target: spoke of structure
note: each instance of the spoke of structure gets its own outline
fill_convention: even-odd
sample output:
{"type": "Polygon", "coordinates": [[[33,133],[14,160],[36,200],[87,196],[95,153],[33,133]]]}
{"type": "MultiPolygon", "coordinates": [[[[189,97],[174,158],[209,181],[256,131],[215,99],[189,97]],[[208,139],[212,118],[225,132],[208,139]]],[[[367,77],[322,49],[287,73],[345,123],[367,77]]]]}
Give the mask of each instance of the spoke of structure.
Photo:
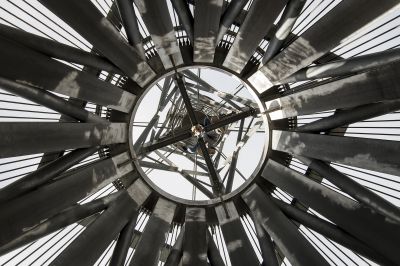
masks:
{"type": "Polygon", "coordinates": [[[297,20],[307,0],[289,0],[288,4],[287,4],[283,13],[277,25],[276,31],[269,43],[266,51],[262,60],[262,64],[266,63],[274,57],[279,51],[282,47],[285,41],[291,32],[293,27],[297,20]]]}
{"type": "Polygon", "coordinates": [[[35,171],[21,178],[7,186],[0,189],[0,203],[3,203],[9,200],[17,197],[40,186],[45,183],[51,181],[51,180],[79,162],[91,155],[98,150],[98,147],[87,148],[77,149],[47,164],[41,167],[35,171]]]}
{"type": "Polygon", "coordinates": [[[223,14],[221,18],[220,25],[217,37],[217,44],[222,40],[224,35],[236,18],[240,13],[243,9],[246,4],[247,4],[248,0],[234,0],[229,3],[229,5],[223,14]]]}
{"type": "Polygon", "coordinates": [[[141,60],[146,60],[145,53],[142,42],[142,37],[139,31],[139,27],[137,22],[137,18],[134,10],[132,0],[117,0],[116,2],[120,13],[129,44],[135,48],[138,55],[143,59],[141,60]]]}
{"type": "MultiPolygon", "coordinates": [[[[232,189],[234,178],[237,162],[239,150],[235,150],[233,153],[230,164],[228,176],[226,186],[226,193],[228,193],[232,191],[232,189]]],[[[243,129],[244,125],[244,120],[243,118],[240,122],[239,131],[237,137],[237,142],[235,143],[239,144],[242,138],[243,129]]]]}
{"type": "Polygon", "coordinates": [[[107,59],[103,57],[61,43],[15,28],[0,23],[0,35],[29,47],[48,56],[67,61],[72,62],[97,69],[119,74],[122,74],[121,70],[114,65],[107,59]]]}
{"type": "Polygon", "coordinates": [[[182,24],[183,28],[184,28],[191,43],[193,43],[194,39],[194,29],[193,31],[194,20],[190,10],[188,2],[185,0],[171,0],[172,4],[182,24]]]}
{"type": "Polygon", "coordinates": [[[392,101],[386,101],[377,103],[373,103],[357,107],[347,110],[341,110],[337,112],[331,116],[323,118],[313,122],[306,124],[296,128],[295,130],[299,132],[324,132],[347,125],[376,117],[396,111],[400,109],[400,100],[394,100],[392,101]]]}
{"type": "Polygon", "coordinates": [[[390,64],[400,60],[400,49],[397,48],[371,54],[354,57],[352,58],[339,60],[323,64],[319,64],[315,66],[310,66],[299,71],[294,74],[281,82],[283,83],[289,83],[296,82],[313,79],[318,79],[330,77],[343,76],[363,72],[390,64]]]}
{"type": "Polygon", "coordinates": [[[400,210],[399,208],[360,184],[322,161],[308,158],[300,157],[299,159],[303,162],[307,164],[310,168],[318,172],[322,176],[346,193],[366,206],[392,220],[400,224],[400,210]]]}

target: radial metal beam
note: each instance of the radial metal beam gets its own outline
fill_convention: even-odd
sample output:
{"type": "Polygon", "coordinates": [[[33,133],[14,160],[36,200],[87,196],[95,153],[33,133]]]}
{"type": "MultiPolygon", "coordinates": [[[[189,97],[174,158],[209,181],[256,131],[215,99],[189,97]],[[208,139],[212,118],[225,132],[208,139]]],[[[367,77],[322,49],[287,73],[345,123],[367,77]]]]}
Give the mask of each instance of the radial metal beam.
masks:
{"type": "Polygon", "coordinates": [[[388,100],[395,100],[400,98],[400,84],[399,80],[400,74],[400,61],[384,67],[365,73],[363,73],[318,85],[312,88],[301,91],[282,97],[267,104],[269,109],[280,108],[283,110],[278,111],[284,118],[314,113],[328,110],[354,107],[366,104],[388,100]]]}
{"type": "MultiPolygon", "coordinates": [[[[235,148],[235,152],[234,150],[230,163],[229,173],[228,173],[226,189],[226,193],[228,193],[232,191],[232,189],[234,178],[234,174],[235,174],[238,157],[238,152],[239,154],[240,149],[236,150],[235,148]]],[[[237,137],[236,145],[237,144],[239,144],[242,138],[243,128],[244,124],[244,120],[243,118],[240,122],[239,131],[237,137]]]]}
{"type": "Polygon", "coordinates": [[[133,170],[133,166],[130,164],[120,165],[130,159],[126,152],[108,159],[100,160],[88,166],[72,170],[70,174],[51,183],[44,185],[29,193],[23,195],[0,206],[0,222],[1,228],[6,228],[0,236],[0,246],[1,246],[23,235],[28,228],[33,228],[38,225],[44,220],[71,206],[86,196],[95,192],[133,170]]]}
{"type": "Polygon", "coordinates": [[[190,207],[186,208],[185,223],[185,234],[183,240],[183,247],[182,266],[207,266],[207,250],[208,246],[207,241],[207,235],[206,210],[203,208],[199,208],[190,207]]]}
{"type": "Polygon", "coordinates": [[[259,262],[254,250],[241,223],[239,215],[233,202],[225,202],[224,205],[226,206],[220,205],[216,206],[215,209],[218,219],[223,235],[229,255],[232,266],[255,265],[259,265],[259,262]]]}
{"type": "Polygon", "coordinates": [[[101,70],[113,73],[121,74],[122,72],[106,58],[79,49],[65,44],[54,41],[50,39],[33,34],[16,28],[15,28],[2,24],[0,26],[0,35],[8,39],[19,43],[32,49],[51,57],[79,64],[101,70]]]}
{"type": "Polygon", "coordinates": [[[274,130],[272,137],[272,149],[281,151],[300,156],[307,157],[330,162],[335,162],[351,166],[399,176],[400,174],[400,163],[397,157],[400,150],[400,142],[396,141],[362,138],[335,136],[323,135],[317,134],[299,133],[284,131],[278,131],[274,130]]]}
{"type": "Polygon", "coordinates": [[[58,112],[69,117],[76,119],[82,122],[103,123],[108,123],[107,120],[102,118],[97,115],[87,111],[83,108],[78,107],[70,102],[65,100],[58,96],[45,90],[33,87],[23,84],[4,78],[0,78],[0,86],[2,89],[31,101],[58,112]]]}
{"type": "Polygon", "coordinates": [[[224,62],[223,66],[237,73],[241,73],[243,69],[251,57],[253,55],[262,39],[267,35],[272,26],[274,21],[284,7],[287,2],[287,0],[274,1],[254,0],[243,23],[240,27],[234,42],[229,50],[224,62]]]}
{"type": "Polygon", "coordinates": [[[123,112],[128,112],[132,109],[136,96],[118,87],[100,80],[96,77],[87,73],[77,70],[29,48],[13,42],[0,36],[0,55],[2,59],[2,63],[0,66],[0,76],[22,84],[24,84],[41,89],[48,90],[65,95],[99,104],[123,112]]]}
{"type": "Polygon", "coordinates": [[[108,208],[75,239],[49,264],[52,265],[63,265],[67,266],[72,265],[94,265],[97,260],[107,247],[130,220],[137,216],[137,205],[126,193],[122,193],[108,208]]]}
{"type": "Polygon", "coordinates": [[[71,152],[41,167],[35,171],[0,189],[0,204],[10,200],[17,197],[38,187],[48,182],[68,169],[84,159],[91,155],[98,150],[98,146],[89,148],[78,149],[71,152]]]}
{"type": "Polygon", "coordinates": [[[64,210],[27,231],[18,237],[0,247],[0,254],[4,254],[9,252],[15,249],[23,246],[69,225],[78,222],[83,219],[101,211],[107,208],[110,204],[120,193],[116,193],[90,202],[82,205],[76,205],[69,208],[64,209],[64,210]]]}
{"type": "Polygon", "coordinates": [[[125,264],[126,259],[134,233],[135,225],[136,225],[137,215],[133,215],[133,216],[130,221],[126,224],[120,233],[111,258],[110,261],[109,265],[112,266],[120,266],[125,264]]]}
{"type": "Polygon", "coordinates": [[[371,54],[363,55],[347,59],[339,60],[323,64],[320,64],[302,69],[280,83],[289,83],[303,81],[313,79],[319,79],[323,78],[341,76],[353,74],[367,71],[376,68],[391,64],[395,62],[400,61],[400,49],[390,49],[388,50],[371,54]]]}
{"type": "Polygon", "coordinates": [[[174,245],[170,251],[168,256],[165,262],[164,266],[174,266],[179,265],[179,263],[181,260],[183,253],[182,249],[183,247],[183,239],[185,230],[183,226],[176,240],[174,245]]]}
{"type": "MultiPolygon", "coordinates": [[[[283,190],[292,195],[311,208],[353,235],[384,256],[395,264],[399,264],[400,260],[400,255],[397,251],[397,244],[400,237],[400,224],[388,219],[385,217],[347,197],[324,186],[299,173],[269,159],[263,171],[262,176],[269,181],[283,190]]],[[[329,146],[332,147],[347,147],[345,146],[329,146]]],[[[375,150],[371,146],[369,150],[375,150]]]]}
{"type": "Polygon", "coordinates": [[[376,117],[399,110],[400,108],[400,100],[394,100],[392,101],[387,101],[375,103],[364,105],[354,108],[347,110],[341,110],[336,112],[332,116],[326,117],[310,123],[301,126],[294,129],[299,132],[325,132],[337,128],[350,124],[376,117]]]}
{"type": "Polygon", "coordinates": [[[138,56],[144,61],[146,61],[145,52],[142,41],[143,38],[140,32],[135,11],[133,5],[132,0],[117,0],[116,3],[118,7],[127,37],[129,44],[134,47],[136,51],[138,56]]]}
{"type": "Polygon", "coordinates": [[[252,214],[268,233],[286,256],[292,265],[329,265],[328,263],[308,241],[301,234],[296,227],[263,192],[255,183],[249,189],[245,191],[242,197],[251,210],[252,214]]]}
{"type": "Polygon", "coordinates": [[[366,206],[388,218],[400,224],[400,209],[396,206],[391,203],[360,184],[349,177],[348,177],[329,165],[324,162],[319,160],[300,157],[299,159],[309,167],[317,172],[326,179],[333,184],[339,188],[344,192],[366,206]]]}
{"type": "Polygon", "coordinates": [[[221,254],[214,241],[213,238],[208,230],[207,229],[208,247],[207,253],[209,262],[211,266],[225,266],[225,264],[221,256],[221,254]]]}
{"type": "Polygon", "coordinates": [[[167,1],[163,0],[154,0],[150,1],[134,0],[135,3],[149,32],[165,69],[168,69],[183,64],[183,59],[177,41],[171,18],[167,4],[167,1]]]}
{"type": "Polygon", "coordinates": [[[359,30],[378,17],[394,8],[399,4],[397,0],[391,0],[385,1],[382,5],[373,0],[364,1],[361,7],[358,0],[349,0],[340,2],[332,9],[309,28],[283,51],[276,56],[270,61],[259,69],[249,80],[254,86],[260,88],[261,92],[287,78],[299,70],[309,65],[337,46],[353,33],[359,30]]]}
{"type": "Polygon", "coordinates": [[[263,262],[262,266],[279,266],[274,247],[274,245],[270,236],[263,228],[261,224],[253,217],[252,219],[253,221],[256,233],[259,243],[262,255],[263,261],[263,262]]]}
{"type": "Polygon", "coordinates": [[[177,14],[182,25],[185,30],[190,41],[192,44],[194,41],[194,31],[193,27],[194,23],[194,20],[192,15],[187,1],[185,0],[171,0],[172,4],[177,14]]]}
{"type": "Polygon", "coordinates": [[[122,36],[108,19],[104,17],[100,11],[90,1],[72,0],[65,2],[64,1],[40,0],[42,4],[72,27],[92,44],[98,50],[124,72],[129,77],[135,81],[141,86],[145,85],[155,77],[155,74],[148,64],[142,60],[140,55],[124,40],[122,36]]]}
{"type": "Polygon", "coordinates": [[[304,226],[319,233],[343,246],[364,256],[383,265],[389,265],[393,263],[374,250],[370,247],[335,225],[327,221],[303,211],[296,207],[274,198],[271,198],[274,203],[280,208],[282,212],[290,218],[298,222],[304,226]]]}
{"type": "Polygon", "coordinates": [[[121,143],[127,142],[127,125],[124,123],[111,123],[107,125],[90,123],[58,123],[36,122],[0,122],[0,135],[3,136],[0,140],[0,158],[47,152],[64,151],[64,150],[121,143]]]}
{"type": "Polygon", "coordinates": [[[162,198],[159,198],[152,214],[148,221],[144,230],[142,236],[139,241],[136,249],[132,259],[129,265],[132,266],[144,266],[142,265],[154,266],[158,265],[160,253],[165,243],[167,233],[175,213],[176,205],[171,202],[166,200],[162,198]]]}
{"type": "Polygon", "coordinates": [[[194,13],[194,30],[193,61],[197,63],[212,63],[214,60],[215,48],[217,45],[216,38],[217,40],[218,31],[220,23],[221,11],[222,13],[223,0],[216,0],[212,1],[200,1],[196,2],[194,13]]]}
{"type": "Polygon", "coordinates": [[[234,0],[232,1],[231,1],[221,17],[220,25],[217,37],[217,39],[216,43],[219,44],[225,34],[230,27],[233,22],[243,9],[246,4],[247,4],[248,0],[234,0]]]}
{"type": "Polygon", "coordinates": [[[294,25],[296,22],[307,0],[289,0],[279,21],[276,27],[276,31],[274,35],[269,42],[267,49],[262,60],[262,64],[265,64],[273,58],[279,51],[282,47],[285,41],[290,34],[294,25]]]}

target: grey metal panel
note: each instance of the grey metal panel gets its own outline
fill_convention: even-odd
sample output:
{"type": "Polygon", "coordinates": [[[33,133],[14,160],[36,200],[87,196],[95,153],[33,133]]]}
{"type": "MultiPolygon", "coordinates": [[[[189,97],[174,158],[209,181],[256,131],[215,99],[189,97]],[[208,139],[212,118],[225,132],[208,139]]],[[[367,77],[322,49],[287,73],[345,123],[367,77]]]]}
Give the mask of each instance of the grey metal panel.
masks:
{"type": "Polygon", "coordinates": [[[101,13],[90,1],[75,0],[63,1],[40,0],[41,3],[67,23],[91,43],[97,49],[124,72],[127,76],[131,78],[142,87],[155,77],[155,74],[148,64],[142,60],[140,56],[135,51],[123,38],[110,21],[105,17],[101,13]]]}
{"type": "Polygon", "coordinates": [[[225,207],[221,205],[216,206],[215,209],[218,219],[223,235],[232,265],[234,266],[253,265],[259,265],[259,261],[252,246],[242,225],[237,211],[234,203],[230,201],[231,202],[225,202],[225,207]]]}
{"type": "Polygon", "coordinates": [[[37,122],[0,122],[0,135],[2,136],[0,140],[0,158],[45,152],[60,151],[71,149],[120,143],[127,142],[128,135],[126,123],[111,123],[106,125],[102,124],[84,123],[59,123],[37,122]]]}
{"type": "Polygon", "coordinates": [[[387,100],[400,99],[400,63],[398,62],[376,70],[359,74],[324,84],[296,93],[282,97],[274,103],[272,107],[278,105],[282,108],[282,114],[285,118],[299,115],[310,114],[321,111],[343,108],[348,108],[370,103],[387,100]]]}
{"type": "Polygon", "coordinates": [[[18,237],[44,220],[50,217],[80,200],[86,196],[95,192],[122,176],[133,170],[132,164],[127,164],[123,166],[118,166],[122,163],[126,161],[130,158],[126,152],[108,159],[100,160],[86,167],[74,171],[70,175],[43,186],[31,192],[0,206],[0,222],[1,228],[5,228],[8,230],[3,230],[0,236],[0,246],[5,244],[18,237]]]}
{"type": "Polygon", "coordinates": [[[165,243],[167,233],[170,227],[174,214],[176,208],[175,204],[167,200],[160,198],[157,203],[153,212],[147,223],[142,235],[139,241],[136,249],[132,259],[129,265],[132,266],[154,266],[158,264],[162,249],[165,243]]]}
{"type": "Polygon", "coordinates": [[[233,44],[230,49],[223,64],[223,66],[235,72],[240,73],[256,49],[263,38],[269,31],[275,20],[284,7],[288,0],[280,0],[276,1],[266,0],[254,0],[242,25],[241,26],[233,44]]]}
{"type": "Polygon", "coordinates": [[[111,242],[118,234],[133,216],[137,216],[137,206],[127,194],[123,193],[91,224],[76,238],[49,264],[52,265],[63,265],[67,266],[74,265],[94,265],[100,256],[111,242]]]}
{"type": "Polygon", "coordinates": [[[265,194],[255,183],[249,189],[245,191],[242,197],[250,209],[256,219],[271,236],[284,254],[289,260],[292,265],[329,265],[322,256],[301,234],[295,224],[293,224],[265,194]]]}
{"type": "Polygon", "coordinates": [[[216,41],[218,33],[220,23],[220,19],[222,10],[223,0],[204,0],[200,1],[196,1],[194,13],[194,38],[193,53],[194,51],[193,61],[197,63],[212,63],[214,59],[215,49],[217,45],[216,41]]]}
{"type": "Polygon", "coordinates": [[[167,69],[172,68],[174,64],[177,66],[183,64],[183,60],[177,41],[173,27],[166,0],[154,0],[148,1],[138,0],[134,0],[139,11],[155,45],[161,60],[166,70],[167,69]],[[172,56],[173,63],[170,61],[172,56]]]}
{"type": "Polygon", "coordinates": [[[392,261],[397,266],[400,262],[400,254],[398,251],[398,241],[400,238],[400,224],[394,222],[361,205],[355,201],[318,183],[303,175],[272,160],[269,160],[261,175],[272,183],[295,197],[319,213],[359,239],[392,261]]]}
{"type": "Polygon", "coordinates": [[[309,65],[335,47],[341,43],[344,39],[387,11],[399,4],[397,0],[388,0],[381,3],[374,0],[365,0],[361,6],[359,0],[342,1],[331,10],[308,29],[298,38],[280,53],[255,73],[250,80],[255,86],[264,85],[263,91],[301,69],[309,65]]]}
{"type": "Polygon", "coordinates": [[[0,66],[0,76],[10,79],[19,83],[26,84],[41,89],[49,90],[58,93],[72,97],[81,99],[96,103],[124,112],[130,111],[133,106],[136,96],[115,86],[100,80],[92,75],[82,72],[35,51],[27,47],[20,45],[0,36],[0,55],[2,59],[2,63],[0,66]]]}
{"type": "Polygon", "coordinates": [[[183,249],[182,266],[207,266],[207,248],[208,250],[207,238],[206,210],[203,208],[193,208],[189,207],[186,209],[185,224],[185,232],[183,240],[183,249]]]}
{"type": "Polygon", "coordinates": [[[362,138],[323,135],[318,134],[300,133],[273,130],[272,139],[272,149],[281,151],[296,155],[318,159],[323,161],[334,162],[352,166],[390,174],[400,176],[400,163],[398,156],[400,149],[400,142],[396,141],[362,138]]]}

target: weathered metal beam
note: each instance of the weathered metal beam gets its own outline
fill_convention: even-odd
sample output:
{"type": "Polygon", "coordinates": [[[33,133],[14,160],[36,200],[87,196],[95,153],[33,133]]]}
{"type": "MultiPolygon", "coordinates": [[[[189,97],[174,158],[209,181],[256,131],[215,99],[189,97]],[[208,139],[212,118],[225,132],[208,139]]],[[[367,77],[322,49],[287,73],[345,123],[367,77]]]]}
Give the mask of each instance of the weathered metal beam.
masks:
{"type": "Polygon", "coordinates": [[[58,123],[36,122],[0,122],[0,134],[2,137],[0,140],[0,158],[16,156],[46,152],[61,151],[69,149],[82,148],[127,142],[127,125],[124,123],[111,123],[107,125],[90,123],[58,123]]]}
{"type": "Polygon", "coordinates": [[[0,77],[0,85],[2,89],[36,103],[56,111],[62,114],[78,120],[82,122],[103,123],[108,123],[108,121],[102,118],[97,115],[87,111],[83,108],[78,107],[70,102],[65,100],[58,96],[45,90],[33,87],[23,84],[4,78],[0,77]]]}
{"type": "Polygon", "coordinates": [[[92,53],[87,52],[71,46],[61,43],[15,28],[2,24],[0,26],[0,35],[8,39],[19,43],[46,55],[55,58],[79,64],[101,70],[113,73],[122,74],[121,70],[114,65],[107,59],[92,53]]]}
{"type": "Polygon", "coordinates": [[[400,98],[400,84],[399,80],[400,74],[400,61],[379,69],[344,78],[316,86],[312,88],[297,92],[280,98],[271,102],[269,109],[274,108],[281,108],[281,111],[275,111],[281,113],[283,118],[314,113],[328,110],[354,107],[366,104],[388,100],[395,100],[400,98]]]}
{"type": "Polygon", "coordinates": [[[184,0],[171,0],[172,4],[177,14],[182,25],[185,30],[190,41],[192,44],[194,41],[194,28],[193,30],[194,21],[193,17],[189,8],[188,2],[184,0]]]}
{"type": "Polygon", "coordinates": [[[338,45],[350,35],[357,31],[381,15],[394,8],[399,4],[397,0],[392,0],[386,1],[382,5],[373,0],[364,1],[362,7],[357,0],[350,0],[348,1],[343,1],[338,4],[309,28],[283,51],[276,56],[270,61],[259,69],[249,80],[254,86],[260,88],[260,92],[264,91],[295,73],[299,70],[309,65],[338,45]]]}
{"type": "Polygon", "coordinates": [[[197,63],[212,63],[214,60],[215,48],[217,45],[217,41],[216,43],[220,23],[220,19],[222,11],[223,0],[216,0],[214,1],[200,1],[196,2],[194,13],[194,30],[193,61],[197,63]]]}
{"type": "Polygon", "coordinates": [[[168,69],[183,64],[183,59],[178,45],[169,11],[166,0],[154,0],[150,1],[134,0],[135,3],[149,32],[165,69],[168,69]]]}
{"type": "Polygon", "coordinates": [[[133,217],[137,217],[137,205],[129,196],[126,192],[120,195],[115,201],[111,203],[109,207],[91,224],[60,253],[49,265],[94,265],[100,256],[111,242],[133,217]]]}
{"type": "Polygon", "coordinates": [[[137,215],[133,215],[133,216],[130,221],[126,224],[120,233],[116,244],[114,248],[113,253],[111,257],[109,265],[112,266],[121,266],[125,264],[127,254],[130,247],[131,241],[133,237],[137,218],[137,215]]]}
{"type": "Polygon", "coordinates": [[[185,231],[184,227],[182,227],[180,232],[176,240],[174,245],[170,251],[168,257],[165,262],[164,266],[177,266],[181,260],[183,253],[183,249],[182,251],[183,245],[183,239],[185,231]]]}
{"type": "Polygon", "coordinates": [[[273,243],[269,234],[265,231],[260,223],[253,216],[252,218],[256,232],[260,247],[263,260],[263,262],[262,266],[277,266],[281,265],[278,262],[275,251],[273,243]]]}
{"type": "Polygon", "coordinates": [[[389,219],[393,220],[400,224],[400,209],[396,206],[391,203],[360,184],[337,170],[324,162],[316,159],[311,159],[302,157],[298,158],[309,167],[317,172],[326,179],[333,184],[339,188],[350,196],[357,200],[362,204],[381,214],[389,219]]]}
{"type": "Polygon", "coordinates": [[[288,259],[292,265],[329,265],[327,261],[318,252],[300,233],[296,227],[263,192],[255,183],[249,189],[245,191],[242,197],[251,210],[252,214],[255,218],[271,236],[272,238],[288,259]]]}
{"type": "MultiPolygon", "coordinates": [[[[232,156],[230,163],[229,173],[228,173],[226,189],[226,193],[228,193],[232,191],[232,189],[234,178],[234,174],[235,174],[238,157],[238,152],[239,154],[240,149],[235,149],[232,156]]],[[[241,142],[244,124],[244,120],[243,118],[240,122],[239,131],[237,137],[236,145],[237,144],[239,144],[241,142]]]]}
{"type": "Polygon", "coordinates": [[[332,116],[326,117],[310,123],[301,126],[296,128],[295,131],[300,132],[324,132],[364,120],[379,116],[396,111],[400,109],[400,100],[393,100],[391,101],[387,101],[375,103],[364,105],[354,108],[347,110],[341,110],[336,112],[332,116]]]}
{"type": "Polygon", "coordinates": [[[134,9],[133,5],[132,0],[117,0],[116,3],[118,7],[127,37],[129,44],[134,47],[136,51],[138,56],[144,61],[146,61],[145,52],[142,42],[143,38],[139,30],[137,19],[134,9]]]}
{"type": "Polygon", "coordinates": [[[243,23],[240,27],[234,42],[229,50],[224,62],[223,66],[237,73],[241,73],[243,69],[251,57],[253,55],[262,39],[266,36],[272,26],[274,21],[284,7],[287,2],[287,0],[274,1],[254,0],[243,23]]]}
{"type": "Polygon", "coordinates": [[[390,49],[388,50],[371,54],[363,55],[347,59],[344,59],[331,62],[308,67],[300,70],[289,77],[280,83],[289,83],[303,81],[312,79],[316,79],[348,75],[363,72],[380,67],[391,64],[395,62],[400,61],[400,49],[390,49]]]}
{"type": "Polygon", "coordinates": [[[77,149],[39,168],[35,171],[0,189],[0,204],[10,200],[30,191],[50,181],[57,176],[84,159],[91,155],[98,150],[98,147],[93,147],[89,148],[77,149]]]}
{"type": "Polygon", "coordinates": [[[204,172],[200,172],[191,170],[182,169],[179,167],[175,165],[168,165],[160,163],[156,163],[145,161],[141,161],[140,164],[143,167],[156,169],[161,170],[176,172],[184,172],[191,175],[204,176],[208,176],[208,173],[204,172]]]}
{"type": "Polygon", "coordinates": [[[294,25],[296,22],[307,0],[289,0],[288,4],[287,4],[281,17],[276,27],[277,27],[275,33],[269,42],[267,49],[262,60],[262,64],[265,64],[273,58],[279,51],[282,47],[285,41],[290,34],[294,25]]]}
{"type": "Polygon", "coordinates": [[[182,266],[207,266],[207,250],[208,246],[207,241],[207,235],[206,210],[203,208],[199,208],[190,207],[186,208],[185,223],[185,234],[183,240],[183,247],[182,266]]]}
{"type": "Polygon", "coordinates": [[[225,34],[230,27],[233,22],[243,9],[246,4],[247,4],[248,0],[234,0],[229,3],[229,4],[227,8],[224,12],[221,18],[216,44],[219,44],[225,34]]]}
{"type": "Polygon", "coordinates": [[[123,153],[108,159],[100,160],[88,166],[74,171],[69,175],[53,182],[42,186],[31,192],[23,195],[0,206],[0,222],[1,228],[5,228],[0,236],[0,246],[1,246],[23,235],[28,228],[33,228],[38,225],[44,220],[49,218],[80,200],[86,196],[95,192],[122,176],[132,171],[134,167],[130,164],[120,165],[129,159],[128,153],[123,153]]]}
{"type": "Polygon", "coordinates": [[[207,230],[208,245],[207,256],[208,254],[208,259],[210,263],[211,266],[225,266],[225,264],[221,256],[221,254],[216,245],[209,231],[207,230]]]}
{"type": "MultiPolygon", "coordinates": [[[[263,171],[262,176],[275,185],[292,195],[311,208],[339,226],[339,227],[353,235],[384,256],[395,264],[399,264],[400,260],[400,255],[397,251],[397,244],[400,237],[400,224],[388,219],[385,217],[347,197],[324,186],[270,159],[263,171]]],[[[338,147],[346,147],[344,146],[335,146],[338,147]]]]}
{"type": "Polygon", "coordinates": [[[49,0],[39,0],[43,5],[67,23],[91,43],[97,49],[105,56],[123,71],[129,77],[135,81],[141,86],[145,85],[155,77],[155,74],[148,64],[142,60],[140,55],[124,40],[122,36],[108,19],[104,17],[98,9],[90,1],[72,0],[65,2],[57,2],[49,0]]]}
{"type": "Polygon", "coordinates": [[[103,210],[107,208],[112,201],[117,197],[119,193],[116,193],[93,201],[82,205],[77,205],[67,208],[49,219],[42,222],[36,226],[25,232],[23,234],[0,247],[0,254],[4,254],[29,243],[39,239],[57,230],[77,222],[103,210]]]}
{"type": "Polygon", "coordinates": [[[221,196],[224,191],[224,187],[222,183],[222,180],[215,168],[203,138],[201,137],[199,138],[198,139],[198,143],[200,148],[202,152],[202,155],[206,163],[208,170],[210,179],[210,183],[212,187],[213,192],[215,196],[221,196]]]}
{"type": "Polygon", "coordinates": [[[271,198],[274,203],[280,208],[282,212],[290,218],[298,222],[304,226],[309,228],[342,245],[359,254],[379,263],[383,265],[388,265],[392,264],[390,261],[370,247],[335,225],[327,221],[303,211],[296,207],[274,198],[271,198]]]}
{"type": "Polygon", "coordinates": [[[300,156],[312,158],[324,161],[333,162],[390,174],[400,176],[400,163],[396,156],[400,150],[400,142],[396,141],[362,138],[334,136],[316,134],[300,133],[274,130],[272,138],[272,149],[281,151],[300,156]],[[341,147],[334,149],[332,147],[341,147]]]}
{"type": "Polygon", "coordinates": [[[166,239],[166,235],[170,227],[174,214],[176,208],[175,204],[169,201],[159,197],[154,210],[146,225],[141,238],[140,239],[132,259],[129,265],[132,266],[144,266],[142,265],[154,266],[158,265],[160,254],[166,239]]]}
{"type": "Polygon", "coordinates": [[[0,76],[22,84],[27,84],[30,86],[51,91],[72,97],[81,99],[124,112],[128,112],[132,109],[136,96],[109,83],[100,80],[92,75],[75,69],[29,48],[13,42],[0,36],[0,55],[2,59],[2,63],[0,66],[0,76]]]}
{"type": "Polygon", "coordinates": [[[215,209],[222,232],[224,237],[231,262],[233,266],[254,265],[259,265],[259,261],[243,227],[241,223],[239,215],[233,202],[224,202],[225,206],[219,205],[215,207],[215,209]]]}

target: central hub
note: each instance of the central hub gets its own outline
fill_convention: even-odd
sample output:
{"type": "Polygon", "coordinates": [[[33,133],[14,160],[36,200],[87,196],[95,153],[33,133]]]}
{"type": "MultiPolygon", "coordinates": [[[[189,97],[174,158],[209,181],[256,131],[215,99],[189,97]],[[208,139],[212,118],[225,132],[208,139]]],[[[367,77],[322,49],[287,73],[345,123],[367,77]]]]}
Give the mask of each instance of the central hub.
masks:
{"type": "Polygon", "coordinates": [[[202,202],[206,204],[219,201],[223,197],[228,197],[247,187],[258,173],[265,158],[268,146],[269,134],[268,120],[266,115],[257,114],[263,107],[253,91],[242,81],[236,77],[221,71],[207,68],[177,70],[179,74],[173,72],[159,80],[145,91],[138,101],[131,119],[132,132],[131,139],[131,149],[139,175],[159,193],[178,201],[202,202]]]}
{"type": "Polygon", "coordinates": [[[193,134],[193,136],[199,137],[199,136],[203,135],[204,131],[204,127],[202,125],[198,124],[193,126],[192,126],[191,130],[193,134]]]}

